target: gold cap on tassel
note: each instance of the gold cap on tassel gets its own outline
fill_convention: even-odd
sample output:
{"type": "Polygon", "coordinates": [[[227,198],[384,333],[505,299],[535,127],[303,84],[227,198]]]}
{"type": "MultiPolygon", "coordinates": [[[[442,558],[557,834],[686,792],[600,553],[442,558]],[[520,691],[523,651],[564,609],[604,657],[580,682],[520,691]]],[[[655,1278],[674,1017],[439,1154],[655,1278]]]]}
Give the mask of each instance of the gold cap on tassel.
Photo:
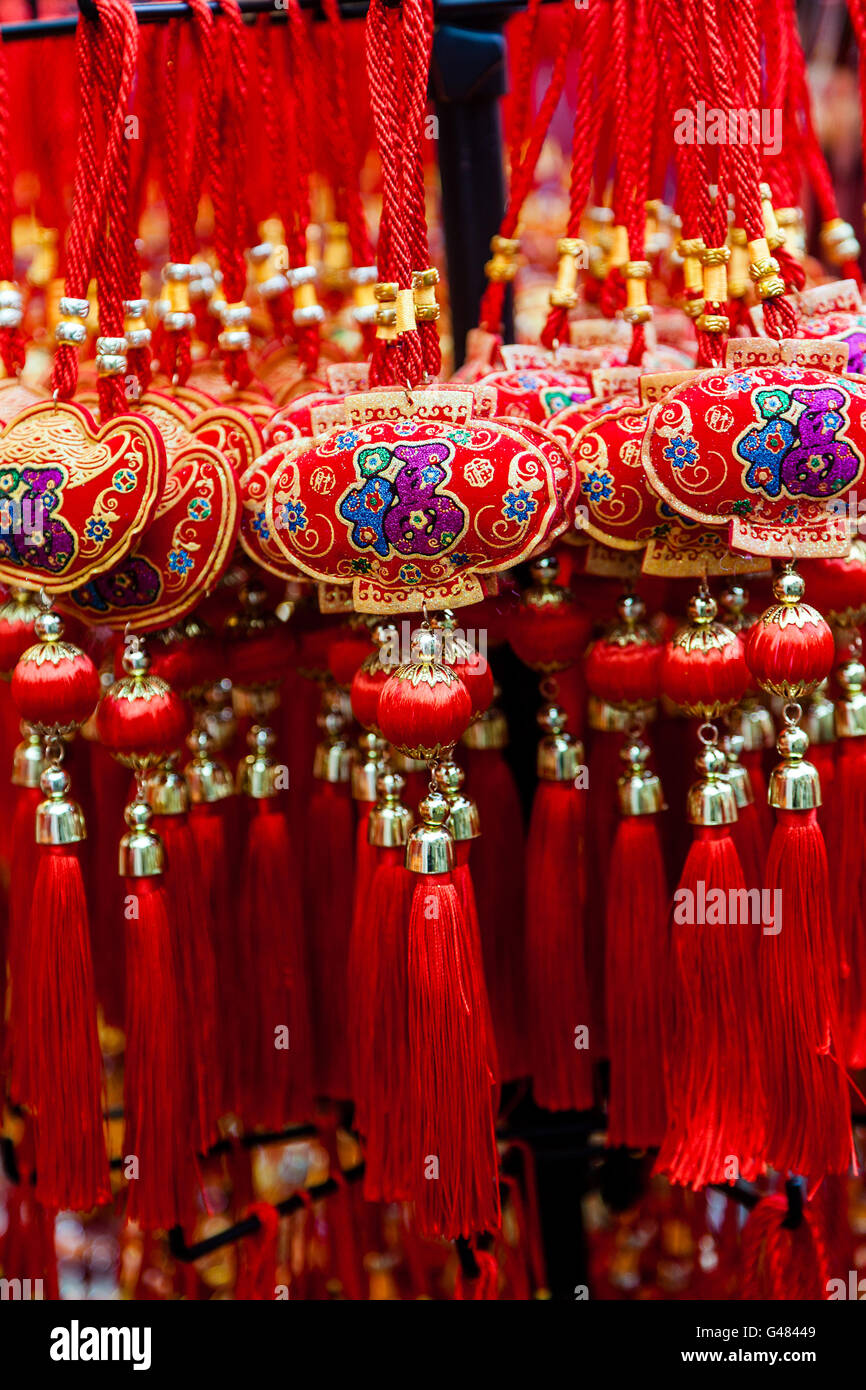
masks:
{"type": "Polygon", "coordinates": [[[814,765],[805,760],[809,744],[808,734],[798,725],[801,713],[799,705],[793,704],[785,707],[786,725],[780,733],[776,746],[782,760],[772,771],[769,781],[769,803],[776,809],[807,811],[816,809],[822,805],[819,773],[814,765]]]}
{"type": "Polygon", "coordinates": [[[401,803],[401,795],[405,786],[405,779],[398,773],[388,769],[379,773],[376,786],[377,803],[370,813],[368,823],[368,842],[379,848],[396,848],[404,846],[408,843],[413,818],[410,810],[401,803]]]}
{"type": "Polygon", "coordinates": [[[38,844],[56,846],[79,843],[86,839],[86,829],[83,814],[79,805],[68,796],[70,785],[69,776],[59,763],[52,763],[42,772],[39,785],[46,799],[37,806],[35,822],[35,839],[38,844]]]}
{"type": "Polygon", "coordinates": [[[465,772],[452,759],[437,764],[434,773],[434,780],[439,791],[445,795],[449,806],[448,826],[455,840],[462,842],[476,838],[481,834],[480,820],[477,806],[474,800],[463,793],[462,788],[465,778],[465,772]]]}
{"type": "Polygon", "coordinates": [[[432,789],[428,795],[419,805],[418,809],[422,822],[414,827],[409,837],[406,853],[406,868],[413,873],[429,875],[449,874],[454,868],[454,841],[447,824],[450,809],[447,799],[438,790],[432,789]]]}
{"type": "Polygon", "coordinates": [[[119,848],[119,874],[127,878],[146,878],[159,876],[164,872],[165,857],[162,841],[157,833],[150,828],[152,811],[140,794],[125,810],[124,815],[128,830],[121,840],[119,848]]]}
{"type": "Polygon", "coordinates": [[[638,735],[630,737],[619,753],[626,770],[618,778],[618,799],[621,816],[626,817],[654,814],[666,809],[660,777],[646,767],[651,749],[638,735]]]}
{"type": "Polygon", "coordinates": [[[725,775],[727,770],[727,759],[725,753],[712,742],[706,742],[695,760],[695,766],[701,777],[689,789],[687,800],[687,818],[690,824],[697,826],[716,827],[732,824],[737,821],[737,809],[734,793],[725,775]]]}

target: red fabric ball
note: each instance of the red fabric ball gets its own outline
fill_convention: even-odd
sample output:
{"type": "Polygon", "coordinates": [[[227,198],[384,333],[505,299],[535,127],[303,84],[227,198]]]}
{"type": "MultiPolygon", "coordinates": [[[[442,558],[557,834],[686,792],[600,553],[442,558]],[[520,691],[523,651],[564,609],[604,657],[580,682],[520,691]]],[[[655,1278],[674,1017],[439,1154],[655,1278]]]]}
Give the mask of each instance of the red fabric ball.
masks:
{"type": "Polygon", "coordinates": [[[548,672],[564,669],[582,657],[591,631],[589,617],[571,601],[570,597],[561,603],[523,603],[512,617],[509,626],[509,642],[522,663],[537,671],[548,672]]]}
{"type": "Polygon", "coordinates": [[[399,668],[385,681],[380,694],[378,708],[378,725],[384,738],[406,756],[421,758],[439,757],[459,740],[472,720],[472,702],[464,684],[451,668],[435,663],[413,662],[399,668]]]}
{"type": "Polygon", "coordinates": [[[188,726],[187,710],[181,699],[161,678],[148,674],[138,685],[134,677],[127,677],[115,682],[100,702],[96,717],[96,727],[100,741],[114,756],[125,757],[168,754],[182,745],[188,726]]]}
{"type": "Polygon", "coordinates": [[[594,643],[588,651],[585,664],[586,683],[590,693],[607,704],[620,708],[636,709],[652,704],[659,696],[664,647],[650,638],[623,643],[603,638],[594,643]]]}
{"type": "Polygon", "coordinates": [[[858,625],[866,619],[866,543],[858,538],[852,542],[850,554],[845,557],[823,558],[803,562],[800,568],[811,603],[832,622],[847,625],[858,625]]]}
{"type": "Polygon", "coordinates": [[[78,648],[62,641],[46,641],[33,644],[21,656],[13,672],[11,691],[14,704],[23,721],[45,728],[65,728],[79,726],[87,720],[97,705],[100,689],[98,672],[90,658],[78,648]]]}
{"type": "Polygon", "coordinates": [[[279,684],[287,675],[291,664],[294,643],[291,633],[282,622],[276,621],[272,625],[246,632],[229,642],[226,653],[228,672],[233,683],[242,689],[279,684]]]}
{"type": "Polygon", "coordinates": [[[365,659],[373,649],[369,633],[365,630],[345,628],[329,646],[327,659],[331,675],[338,686],[344,689],[351,688],[354,676],[365,659]]]}
{"type": "Polygon", "coordinates": [[[476,718],[487,711],[493,702],[494,692],[494,683],[492,671],[486,657],[479,652],[469,649],[463,649],[463,643],[451,665],[465,686],[469,694],[472,707],[472,717],[476,718]]]}
{"type": "Polygon", "coordinates": [[[745,646],[745,656],[750,670],[761,687],[787,700],[797,700],[811,692],[831,673],[835,658],[835,645],[831,629],[819,612],[809,604],[798,603],[794,605],[776,605],[768,609],[748,631],[745,646]]]}
{"type": "Polygon", "coordinates": [[[664,648],[660,674],[661,692],[690,716],[713,720],[741,701],[749,685],[749,674],[740,637],[722,624],[712,623],[702,631],[707,634],[707,645],[689,641],[688,636],[696,631],[692,626],[681,628],[664,648]]]}
{"type": "Polygon", "coordinates": [[[352,681],[350,697],[353,714],[358,723],[368,731],[377,729],[379,699],[384,685],[390,673],[379,665],[377,653],[373,653],[361,665],[356,672],[352,681]]]}
{"type": "Polygon", "coordinates": [[[0,606],[0,676],[11,676],[17,662],[26,649],[35,642],[34,623],[41,610],[37,602],[28,594],[20,598],[8,597],[0,606]]]}

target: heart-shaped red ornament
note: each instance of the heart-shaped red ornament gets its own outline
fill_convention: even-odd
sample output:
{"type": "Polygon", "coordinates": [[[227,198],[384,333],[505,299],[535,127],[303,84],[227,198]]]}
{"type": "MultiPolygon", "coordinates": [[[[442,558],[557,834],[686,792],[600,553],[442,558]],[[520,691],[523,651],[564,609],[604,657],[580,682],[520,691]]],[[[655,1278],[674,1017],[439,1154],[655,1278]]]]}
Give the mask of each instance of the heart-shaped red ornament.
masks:
{"type": "Polygon", "coordinates": [[[5,503],[8,523],[0,536],[0,580],[44,589],[51,594],[66,593],[113,567],[130,550],[151,521],[166,478],[166,455],[163,440],[150,421],[139,415],[121,415],[99,428],[88,410],[77,404],[48,401],[29,405],[0,431],[0,501],[5,503]]]}

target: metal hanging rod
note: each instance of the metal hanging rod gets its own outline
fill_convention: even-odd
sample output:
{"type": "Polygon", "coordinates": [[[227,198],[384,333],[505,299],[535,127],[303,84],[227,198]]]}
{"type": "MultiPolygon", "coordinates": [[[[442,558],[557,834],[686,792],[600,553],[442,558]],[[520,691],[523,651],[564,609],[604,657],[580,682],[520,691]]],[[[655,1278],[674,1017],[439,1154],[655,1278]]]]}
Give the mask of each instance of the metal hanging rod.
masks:
{"type": "MultiPolygon", "coordinates": [[[[437,19],[442,22],[474,20],[483,25],[501,23],[510,15],[525,8],[525,0],[436,0],[435,9],[437,19]]],[[[69,15],[0,24],[0,35],[4,43],[74,35],[79,16],[74,13],[69,15]]],[[[190,17],[191,9],[183,0],[166,0],[166,4],[145,1],[131,5],[140,25],[164,24],[173,19],[190,17]]],[[[250,20],[264,14],[277,21],[286,20],[287,13],[277,0],[238,0],[242,16],[250,20]]],[[[367,12],[367,0],[341,0],[340,9],[344,18],[362,18],[367,12]]],[[[325,18],[319,0],[299,0],[302,9],[311,11],[317,21],[325,18]]],[[[93,16],[93,9],[87,0],[78,0],[80,13],[93,16]]],[[[209,7],[215,15],[220,11],[216,0],[208,0],[209,7]]]]}

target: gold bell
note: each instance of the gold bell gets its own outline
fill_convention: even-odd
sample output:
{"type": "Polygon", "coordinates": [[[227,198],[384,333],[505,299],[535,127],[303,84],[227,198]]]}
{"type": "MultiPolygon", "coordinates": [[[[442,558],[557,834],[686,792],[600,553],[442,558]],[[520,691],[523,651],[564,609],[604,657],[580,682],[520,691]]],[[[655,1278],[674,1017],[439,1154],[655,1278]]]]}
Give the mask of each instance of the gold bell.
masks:
{"type": "Polygon", "coordinates": [[[738,810],[755,803],[749,773],[740,761],[740,756],[745,746],[745,739],[741,733],[728,733],[722,742],[727,759],[726,777],[733,792],[738,810]]]}
{"type": "Polygon", "coordinates": [[[863,686],[866,679],[866,668],[859,658],[853,658],[841,666],[836,672],[836,678],[842,692],[842,699],[836,702],[834,714],[835,733],[838,738],[854,738],[866,735],[866,695],[863,691],[863,686]]]}
{"type": "Polygon", "coordinates": [[[171,755],[166,760],[163,766],[150,772],[144,783],[144,789],[147,802],[154,814],[162,816],[171,816],[185,814],[189,811],[189,797],[185,777],[176,769],[176,755],[171,755]]]}
{"type": "Polygon", "coordinates": [[[380,772],[376,781],[377,805],[371,810],[368,820],[368,842],[379,848],[399,848],[408,844],[413,819],[411,811],[401,803],[401,795],[405,786],[405,779],[398,773],[387,769],[380,772]]]}
{"type": "Polygon", "coordinates": [[[119,874],[127,878],[147,878],[162,875],[165,859],[162,841],[157,833],[149,828],[153,812],[142,797],[138,797],[125,808],[124,815],[128,830],[121,840],[119,850],[119,874]]]}
{"type": "Polygon", "coordinates": [[[70,782],[68,775],[59,763],[51,763],[42,773],[39,784],[46,799],[39,804],[36,811],[35,828],[36,844],[56,846],[79,843],[86,839],[86,829],[83,814],[79,805],[68,797],[70,782]]]}
{"type": "Polygon", "coordinates": [[[239,765],[237,772],[237,792],[256,800],[265,800],[277,795],[276,775],[277,771],[270,753],[276,743],[276,734],[269,728],[262,725],[254,725],[247,734],[247,741],[250,751],[239,765]]]}
{"type": "Polygon", "coordinates": [[[214,739],[207,729],[201,727],[192,731],[187,738],[187,745],[194,757],[184,767],[184,775],[191,804],[211,804],[232,796],[235,790],[229,769],[224,763],[213,756],[214,739]]]}
{"type": "Polygon", "coordinates": [[[465,773],[453,760],[449,759],[438,764],[434,771],[434,780],[438,789],[446,797],[449,808],[448,826],[455,841],[467,841],[478,837],[481,833],[480,820],[477,806],[473,799],[463,793],[462,788],[465,778],[465,773]]]}
{"type": "Polygon", "coordinates": [[[808,735],[797,723],[789,722],[780,734],[776,746],[782,760],[772,771],[769,781],[769,804],[776,809],[803,811],[816,809],[821,806],[820,778],[817,769],[804,758],[810,745],[808,735]]]}
{"type": "MultiPolygon", "coordinates": [[[[828,681],[824,680],[819,685],[808,702],[803,718],[802,723],[809,737],[811,746],[833,743],[836,738],[835,707],[827,692],[828,681]]],[[[771,746],[775,739],[771,739],[766,746],[771,746]]]]}
{"type": "Polygon", "coordinates": [[[317,718],[317,724],[324,737],[316,746],[314,757],[313,775],[316,779],[335,784],[350,781],[354,752],[343,733],[346,722],[341,694],[337,689],[331,688],[323,691],[321,708],[317,718]]]}
{"type": "Polygon", "coordinates": [[[15,748],[13,756],[12,785],[34,789],[41,786],[41,778],[46,766],[46,756],[41,735],[26,722],[21,722],[22,741],[15,748]]]}
{"type": "Polygon", "coordinates": [[[427,797],[420,802],[418,809],[422,822],[413,828],[408,840],[406,852],[406,868],[413,873],[429,875],[449,874],[454,868],[454,844],[452,835],[447,826],[450,809],[446,796],[432,788],[427,797]]]}
{"type": "Polygon", "coordinates": [[[540,780],[561,782],[574,781],[583,763],[583,744],[575,740],[565,729],[567,713],[553,702],[538,711],[537,722],[544,732],[537,751],[537,774],[540,780]]]}
{"type": "Polygon", "coordinates": [[[649,745],[637,736],[629,739],[619,753],[626,769],[618,779],[618,797],[620,813],[625,817],[654,814],[666,809],[661,782],[658,776],[646,767],[650,752],[649,745]]]}
{"type": "Polygon", "coordinates": [[[358,757],[353,761],[351,769],[352,795],[355,800],[371,802],[376,800],[377,794],[378,778],[385,768],[387,745],[385,741],[374,732],[363,732],[357,740],[358,757]]]}
{"type": "Polygon", "coordinates": [[[713,744],[705,744],[695,760],[695,766],[701,777],[689,789],[687,800],[687,817],[690,824],[709,827],[733,824],[737,819],[737,809],[734,793],[725,775],[727,770],[727,758],[724,752],[713,744]]]}

